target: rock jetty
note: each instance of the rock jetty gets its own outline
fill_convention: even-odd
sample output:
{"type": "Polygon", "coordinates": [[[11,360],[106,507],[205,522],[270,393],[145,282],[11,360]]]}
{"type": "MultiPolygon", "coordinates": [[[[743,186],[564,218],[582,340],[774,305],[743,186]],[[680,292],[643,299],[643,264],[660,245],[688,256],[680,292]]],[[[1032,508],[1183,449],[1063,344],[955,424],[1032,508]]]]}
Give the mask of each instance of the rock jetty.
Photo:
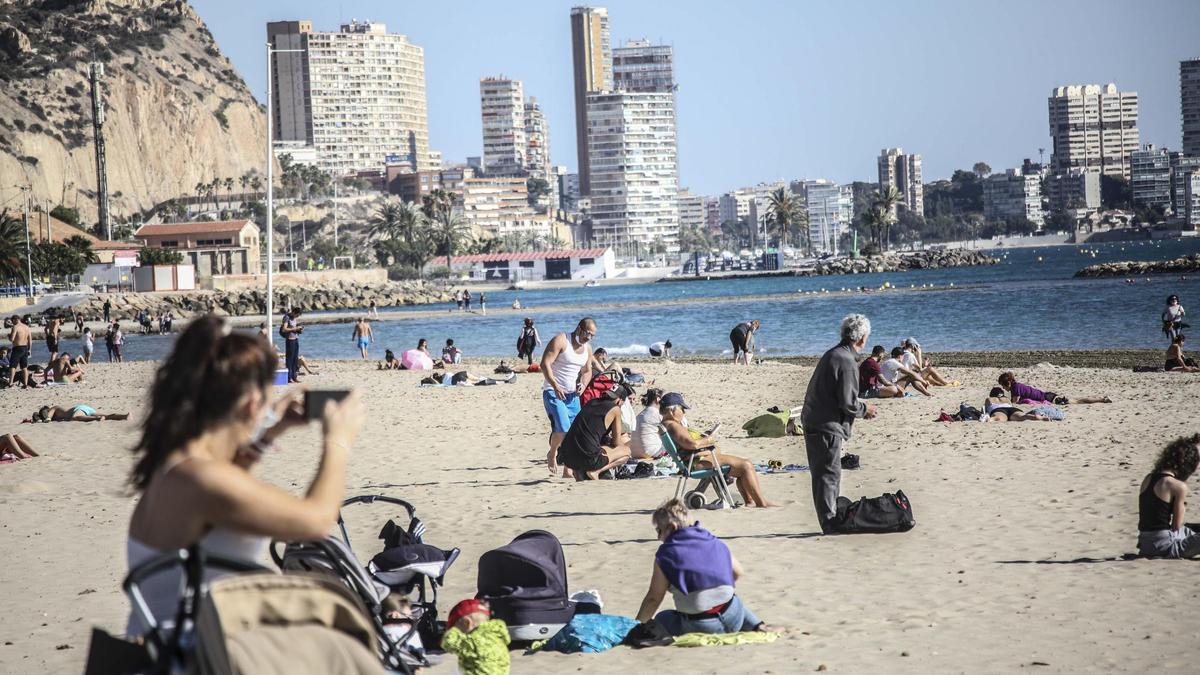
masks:
{"type": "Polygon", "coordinates": [[[1076,272],[1074,276],[1078,278],[1125,277],[1149,274],[1169,274],[1200,273],[1200,254],[1193,254],[1172,260],[1152,261],[1127,261],[1106,263],[1089,266],[1076,272]]]}
{"type": "MultiPolygon", "coordinates": [[[[85,320],[102,321],[105,300],[112,301],[112,318],[131,319],[141,310],[147,310],[154,315],[167,311],[178,317],[188,318],[211,311],[219,315],[236,316],[265,314],[266,290],[257,288],[233,291],[194,291],[159,293],[113,293],[92,295],[72,308],[81,313],[85,320]]],[[[277,287],[274,292],[276,311],[290,305],[310,312],[346,309],[367,308],[373,299],[381,307],[450,301],[451,295],[441,283],[418,281],[390,282],[384,284],[366,285],[342,281],[322,285],[277,287]]]]}
{"type": "Polygon", "coordinates": [[[870,273],[900,272],[918,269],[934,269],[989,265],[998,264],[998,259],[976,251],[957,249],[948,250],[932,250],[867,257],[855,259],[842,258],[825,261],[817,264],[814,268],[800,272],[805,276],[870,273]]]}

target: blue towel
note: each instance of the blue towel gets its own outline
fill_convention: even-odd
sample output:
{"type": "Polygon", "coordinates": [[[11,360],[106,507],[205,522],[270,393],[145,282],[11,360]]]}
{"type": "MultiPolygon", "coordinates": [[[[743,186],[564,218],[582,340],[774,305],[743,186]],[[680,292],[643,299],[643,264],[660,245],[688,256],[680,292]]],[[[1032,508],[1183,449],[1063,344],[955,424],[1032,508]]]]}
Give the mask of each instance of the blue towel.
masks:
{"type": "Polygon", "coordinates": [[[634,619],[617,615],[595,614],[578,614],[541,648],[545,651],[556,651],[564,653],[597,653],[606,651],[621,643],[629,632],[638,622],[634,619]]]}

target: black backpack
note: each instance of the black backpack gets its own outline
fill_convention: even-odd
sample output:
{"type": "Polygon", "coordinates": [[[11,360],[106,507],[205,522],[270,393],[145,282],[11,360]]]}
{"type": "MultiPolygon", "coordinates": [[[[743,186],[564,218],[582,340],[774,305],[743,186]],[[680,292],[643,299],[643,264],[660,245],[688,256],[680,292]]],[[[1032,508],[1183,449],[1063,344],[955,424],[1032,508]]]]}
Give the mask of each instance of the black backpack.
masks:
{"type": "Polygon", "coordinates": [[[845,497],[839,497],[837,506],[838,516],[837,532],[842,533],[883,533],[908,531],[916,526],[910,502],[904,492],[899,490],[895,494],[887,493],[875,498],[861,498],[856,503],[845,497]]]}

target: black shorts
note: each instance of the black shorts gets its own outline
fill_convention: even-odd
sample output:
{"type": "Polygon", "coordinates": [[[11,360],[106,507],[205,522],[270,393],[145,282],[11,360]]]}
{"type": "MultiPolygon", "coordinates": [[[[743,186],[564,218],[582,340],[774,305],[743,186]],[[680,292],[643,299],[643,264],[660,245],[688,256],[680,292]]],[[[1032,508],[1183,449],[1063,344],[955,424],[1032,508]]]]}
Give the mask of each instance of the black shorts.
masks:
{"type": "Polygon", "coordinates": [[[47,337],[45,341],[47,348],[49,352],[54,353],[58,351],[58,339],[56,338],[47,337]]]}
{"type": "Polygon", "coordinates": [[[10,355],[10,361],[11,367],[18,369],[27,369],[30,352],[30,347],[26,345],[12,347],[10,355]]]}
{"type": "Polygon", "coordinates": [[[730,333],[730,339],[733,349],[735,355],[741,352],[748,352],[748,340],[749,334],[742,330],[735,328],[730,333]]]}

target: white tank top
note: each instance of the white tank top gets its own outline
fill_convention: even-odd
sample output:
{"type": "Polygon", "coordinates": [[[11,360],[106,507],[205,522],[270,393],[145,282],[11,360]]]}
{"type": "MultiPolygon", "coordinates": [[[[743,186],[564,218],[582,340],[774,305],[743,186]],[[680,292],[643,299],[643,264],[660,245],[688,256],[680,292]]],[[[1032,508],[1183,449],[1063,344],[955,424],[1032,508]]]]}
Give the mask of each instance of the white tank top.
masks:
{"type": "MultiPolygon", "coordinates": [[[[590,362],[591,350],[590,346],[584,345],[583,353],[575,352],[574,343],[570,334],[562,333],[567,342],[567,347],[560,352],[551,366],[551,376],[564,394],[570,394],[576,392],[580,369],[590,362]]],[[[546,381],[543,385],[543,391],[554,390],[546,381]]]]}

